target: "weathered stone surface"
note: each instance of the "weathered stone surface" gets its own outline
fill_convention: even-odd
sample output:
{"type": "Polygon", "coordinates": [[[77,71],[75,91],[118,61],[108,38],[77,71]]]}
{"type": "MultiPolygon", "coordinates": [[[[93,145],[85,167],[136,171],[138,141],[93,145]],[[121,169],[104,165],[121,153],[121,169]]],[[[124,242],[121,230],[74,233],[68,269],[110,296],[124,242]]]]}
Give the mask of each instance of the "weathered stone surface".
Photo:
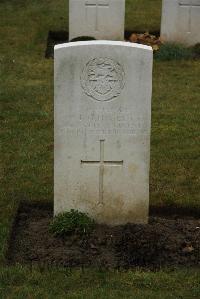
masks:
{"type": "Polygon", "coordinates": [[[181,43],[188,45],[193,45],[200,42],[200,0],[163,0],[162,14],[161,29],[161,38],[166,41],[181,43]]]}
{"type": "Polygon", "coordinates": [[[124,40],[124,29],[125,7],[125,0],[69,0],[69,39],[71,39],[83,36],[88,36],[93,37],[97,39],[114,40],[124,40]]]}
{"type": "Polygon", "coordinates": [[[72,209],[76,209],[87,213],[100,223],[105,223],[113,225],[121,224],[130,222],[135,223],[146,223],[148,219],[149,195],[149,169],[151,109],[152,69],[152,47],[123,42],[99,41],[63,44],[55,47],[55,170],[55,187],[54,202],[55,214],[72,209]]]}

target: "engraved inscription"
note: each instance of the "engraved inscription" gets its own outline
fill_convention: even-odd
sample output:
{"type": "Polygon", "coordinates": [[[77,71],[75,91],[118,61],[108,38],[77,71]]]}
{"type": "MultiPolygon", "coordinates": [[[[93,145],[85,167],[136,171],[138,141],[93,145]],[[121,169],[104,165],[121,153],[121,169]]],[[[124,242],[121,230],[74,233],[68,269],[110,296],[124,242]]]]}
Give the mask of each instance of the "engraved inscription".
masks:
{"type": "Polygon", "coordinates": [[[100,157],[99,161],[87,161],[81,160],[81,164],[86,164],[90,165],[99,166],[99,204],[103,204],[104,182],[103,184],[104,174],[104,167],[107,166],[122,166],[123,164],[123,160],[119,161],[105,161],[104,158],[104,144],[105,140],[100,140],[100,157]]]}
{"type": "Polygon", "coordinates": [[[188,1],[180,0],[179,2],[179,6],[184,9],[187,9],[188,13],[187,19],[188,25],[187,24],[188,29],[188,33],[191,33],[192,21],[192,10],[197,8],[198,6],[200,9],[200,3],[194,3],[196,2],[192,0],[188,1]]]}
{"type": "MultiPolygon", "coordinates": [[[[87,10],[90,9],[95,9],[95,31],[98,31],[99,29],[99,12],[100,8],[101,10],[105,8],[109,8],[109,2],[102,1],[104,2],[101,1],[103,0],[87,0],[85,4],[86,10],[86,15],[88,22],[91,19],[90,16],[87,15],[87,10]]],[[[102,11],[101,13],[103,13],[102,11]]]]}
{"type": "Polygon", "coordinates": [[[83,70],[81,77],[81,85],[85,93],[92,98],[98,101],[108,101],[119,96],[123,88],[125,83],[124,79],[125,75],[123,68],[120,64],[112,59],[108,58],[95,58],[88,62],[83,70]]]}
{"type": "Polygon", "coordinates": [[[120,109],[112,110],[96,109],[98,110],[88,109],[90,110],[80,112],[80,115],[70,114],[66,119],[62,131],[71,136],[92,135],[104,135],[134,135],[138,134],[140,135],[144,135],[148,134],[149,121],[145,121],[142,116],[136,116],[134,112],[130,110],[126,110],[120,109]]]}

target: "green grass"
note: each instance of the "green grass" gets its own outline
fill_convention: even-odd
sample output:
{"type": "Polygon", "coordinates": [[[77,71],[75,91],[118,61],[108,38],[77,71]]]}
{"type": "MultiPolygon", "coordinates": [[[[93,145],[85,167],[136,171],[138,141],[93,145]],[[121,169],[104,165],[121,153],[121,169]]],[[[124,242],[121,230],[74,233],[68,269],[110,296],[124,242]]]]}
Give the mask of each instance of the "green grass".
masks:
{"type": "MultiPolygon", "coordinates": [[[[0,215],[0,261],[5,262],[5,254],[11,226],[20,200],[49,202],[53,200],[53,61],[44,59],[47,35],[49,30],[67,30],[67,1],[61,0],[54,1],[50,0],[1,0],[0,5],[0,34],[1,38],[0,69],[1,128],[1,160],[2,170],[1,174],[0,215]]],[[[200,62],[191,60],[163,62],[156,61],[154,65],[152,111],[151,165],[150,186],[150,204],[160,206],[172,205],[200,209],[199,194],[199,136],[199,95],[200,91],[199,82],[200,62]]],[[[171,273],[163,272],[156,273],[132,271],[127,273],[88,271],[84,274],[77,271],[66,274],[64,270],[58,269],[47,270],[35,269],[31,270],[23,266],[11,267],[6,267],[2,264],[0,278],[0,298],[124,298],[200,298],[198,283],[200,271],[196,270],[187,271],[183,270],[171,273]]],[[[126,21],[126,29],[142,31],[146,30],[158,31],[160,26],[160,14],[161,0],[127,0],[126,21]]]]}
{"type": "Polygon", "coordinates": [[[182,60],[191,59],[195,57],[195,51],[193,47],[186,47],[180,44],[170,43],[166,43],[162,45],[161,45],[160,49],[155,53],[155,59],[161,61],[180,60],[182,60]]]}
{"type": "Polygon", "coordinates": [[[162,271],[158,272],[130,271],[126,272],[112,271],[96,271],[92,269],[82,270],[57,269],[53,268],[45,269],[34,268],[30,269],[21,266],[9,267],[0,270],[0,298],[21,298],[41,299],[45,298],[52,299],[101,299],[159,299],[182,298],[184,299],[199,298],[200,292],[200,280],[199,271],[195,270],[162,271]]]}
{"type": "Polygon", "coordinates": [[[162,1],[160,0],[126,0],[126,19],[125,26],[126,30],[131,30],[141,32],[159,32],[160,30],[161,11],[162,1]]]}
{"type": "Polygon", "coordinates": [[[152,127],[151,150],[151,175],[150,179],[151,189],[150,195],[151,199],[150,203],[154,205],[172,205],[180,207],[188,208],[192,207],[200,209],[199,166],[200,159],[199,154],[199,119],[200,115],[199,108],[199,98],[200,88],[198,76],[200,69],[200,61],[184,61],[158,62],[154,62],[154,71],[152,108],[152,127]]]}

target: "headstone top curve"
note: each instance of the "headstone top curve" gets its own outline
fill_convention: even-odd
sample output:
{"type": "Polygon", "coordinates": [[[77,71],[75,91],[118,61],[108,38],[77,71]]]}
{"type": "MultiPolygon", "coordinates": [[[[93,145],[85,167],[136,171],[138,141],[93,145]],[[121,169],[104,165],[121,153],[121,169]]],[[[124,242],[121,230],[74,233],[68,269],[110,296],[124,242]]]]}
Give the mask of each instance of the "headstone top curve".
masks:
{"type": "Polygon", "coordinates": [[[119,41],[110,41],[102,40],[100,41],[88,41],[72,42],[55,45],[54,50],[57,50],[65,48],[83,46],[101,45],[114,46],[118,46],[129,47],[153,51],[151,46],[144,45],[140,44],[127,42],[119,41]]]}

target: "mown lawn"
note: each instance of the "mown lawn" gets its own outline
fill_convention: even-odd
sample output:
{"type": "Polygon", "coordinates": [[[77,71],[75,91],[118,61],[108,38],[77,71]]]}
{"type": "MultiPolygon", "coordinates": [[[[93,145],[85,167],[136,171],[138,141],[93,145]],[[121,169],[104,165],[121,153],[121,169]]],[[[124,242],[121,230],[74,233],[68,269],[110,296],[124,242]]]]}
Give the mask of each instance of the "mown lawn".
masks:
{"type": "MultiPolygon", "coordinates": [[[[53,202],[53,61],[44,59],[47,35],[49,30],[67,30],[67,1],[61,0],[0,0],[0,34],[1,38],[0,59],[0,68],[1,128],[1,159],[2,171],[1,175],[0,220],[0,258],[2,265],[0,272],[0,298],[196,298],[200,297],[200,290],[198,286],[200,282],[200,271],[196,269],[188,271],[182,270],[171,272],[166,271],[155,273],[143,271],[131,271],[126,273],[114,272],[104,272],[89,270],[85,273],[60,269],[31,269],[19,265],[15,267],[3,266],[11,224],[13,220],[20,200],[53,202]]],[[[154,62],[152,113],[152,125],[150,191],[150,205],[165,206],[173,206],[200,209],[199,174],[199,100],[200,87],[199,83],[200,61],[189,61],[154,62]]],[[[126,17],[126,29],[141,31],[147,30],[159,32],[161,0],[127,0],[126,17]]]]}
{"type": "Polygon", "coordinates": [[[186,299],[199,298],[200,290],[199,271],[195,270],[161,271],[157,273],[138,271],[119,272],[117,271],[96,271],[91,269],[83,271],[84,270],[54,269],[38,269],[34,268],[31,270],[25,267],[19,266],[0,269],[0,298],[7,299],[13,298],[50,299],[100,299],[161,299],[182,298],[186,299]]]}

